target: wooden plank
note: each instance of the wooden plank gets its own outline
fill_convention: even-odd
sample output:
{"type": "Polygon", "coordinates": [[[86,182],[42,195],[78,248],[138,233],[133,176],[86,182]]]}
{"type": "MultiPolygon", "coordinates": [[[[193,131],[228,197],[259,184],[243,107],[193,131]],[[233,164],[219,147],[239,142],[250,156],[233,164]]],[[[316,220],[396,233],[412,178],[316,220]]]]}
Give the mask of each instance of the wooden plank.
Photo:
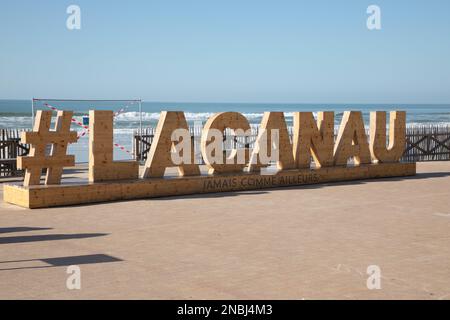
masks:
{"type": "MultiPolygon", "coordinates": [[[[382,151],[384,153],[388,152],[390,157],[395,159],[398,155],[392,156],[396,148],[403,148],[401,160],[404,162],[427,161],[446,161],[450,160],[450,126],[442,125],[425,124],[421,125],[406,126],[406,140],[403,145],[399,143],[394,146],[379,144],[375,146],[372,140],[370,145],[372,157],[376,157],[375,153],[382,151]]],[[[328,161],[333,159],[328,149],[329,144],[320,142],[321,136],[314,132],[318,129],[307,124],[309,115],[304,112],[302,122],[306,122],[305,124],[301,126],[304,135],[309,134],[304,131],[309,131],[312,137],[317,141],[312,141],[311,146],[317,150],[311,149],[315,166],[321,165],[319,159],[314,151],[326,153],[322,157],[328,161]]],[[[308,141],[300,141],[296,140],[297,134],[292,134],[298,130],[295,126],[296,122],[299,123],[300,119],[296,118],[300,113],[294,113],[294,126],[288,126],[289,135],[294,144],[294,154],[298,166],[308,166],[310,159],[307,154],[307,146],[308,141]],[[297,152],[300,145],[306,152],[297,152]]],[[[134,138],[139,147],[138,159],[142,161],[146,160],[148,151],[153,139],[153,131],[151,127],[143,130],[142,135],[135,131],[134,138]]],[[[366,135],[372,137],[383,135],[382,130],[385,130],[379,115],[377,120],[372,114],[372,117],[375,127],[378,121],[378,128],[374,127],[367,131],[366,135]]],[[[393,117],[390,121],[389,132],[389,140],[402,129],[402,122],[397,119],[392,123],[393,117]],[[394,132],[390,131],[395,127],[394,132]]],[[[252,131],[251,136],[246,139],[247,148],[252,149],[258,136],[258,127],[252,127],[252,131]]],[[[320,113],[319,111],[317,118],[317,126],[320,126],[320,113]]],[[[197,128],[190,127],[190,132],[198,131],[197,128]]],[[[385,155],[380,154],[378,155],[386,160],[385,155]]],[[[198,163],[203,163],[200,155],[198,163]]],[[[323,134],[321,130],[322,138],[323,134]]]]}
{"type": "Polygon", "coordinates": [[[253,149],[250,160],[249,171],[256,171],[262,167],[269,165],[270,158],[273,157],[272,152],[277,152],[276,160],[277,168],[281,170],[286,169],[296,169],[296,164],[294,160],[293,149],[292,145],[290,141],[284,114],[283,112],[265,112],[260,127],[260,131],[254,144],[259,147],[253,149]],[[277,131],[275,141],[272,141],[273,130],[277,131]],[[275,144],[275,148],[271,147],[275,144]]]}
{"type": "Polygon", "coordinates": [[[370,151],[373,160],[380,162],[397,162],[401,157],[405,149],[406,133],[406,112],[402,111],[394,111],[390,112],[389,139],[389,145],[387,148],[386,127],[386,112],[382,111],[370,112],[370,151]]]}
{"type": "Polygon", "coordinates": [[[136,161],[113,161],[113,112],[111,111],[89,110],[89,117],[89,181],[93,182],[97,182],[128,179],[134,179],[138,178],[139,172],[139,163],[136,161]]]}
{"type": "Polygon", "coordinates": [[[88,184],[52,185],[31,186],[27,187],[9,184],[4,184],[4,201],[28,208],[38,208],[82,204],[109,201],[184,195],[259,189],[288,186],[378,178],[411,176],[416,174],[416,163],[380,163],[378,164],[368,164],[352,167],[324,167],[317,169],[283,170],[274,175],[263,175],[251,173],[247,173],[198,176],[189,176],[169,178],[156,178],[129,180],[88,184]]]}
{"type": "Polygon", "coordinates": [[[367,137],[365,131],[363,118],[361,111],[346,111],[343,116],[334,148],[334,165],[346,165],[349,159],[353,159],[355,164],[369,164],[371,161],[370,151],[367,137]]]}
{"type": "Polygon", "coordinates": [[[204,161],[208,168],[210,174],[217,173],[230,173],[242,171],[246,166],[250,157],[249,150],[236,149],[230,150],[230,155],[227,155],[222,144],[219,140],[231,135],[229,134],[223,135],[223,132],[233,130],[236,136],[245,135],[250,129],[250,125],[247,119],[240,112],[220,112],[210,117],[204,126],[201,136],[201,150],[204,161]],[[243,151],[243,155],[244,161],[238,161],[242,153],[239,151],[243,151]]]}
{"type": "Polygon", "coordinates": [[[58,111],[54,131],[50,131],[52,111],[46,111],[38,110],[32,132],[23,131],[21,140],[25,143],[29,143],[32,145],[29,156],[19,156],[17,160],[17,167],[20,169],[26,169],[24,181],[24,186],[33,185],[39,185],[42,171],[42,169],[47,168],[45,184],[59,184],[61,179],[62,171],[62,166],[72,166],[76,163],[74,156],[66,155],[67,145],[77,141],[77,133],[74,131],[70,131],[71,120],[73,115],[72,111],[58,111]],[[47,145],[53,145],[48,156],[47,145]]]}
{"type": "Polygon", "coordinates": [[[189,129],[183,112],[175,111],[163,111],[158,122],[155,138],[151,146],[145,165],[143,176],[145,178],[163,177],[167,167],[177,167],[180,176],[199,175],[200,173],[199,167],[194,162],[194,151],[191,145],[191,141],[184,141],[190,138],[189,129]],[[180,163],[182,164],[177,165],[173,163],[171,155],[171,150],[181,143],[187,143],[188,148],[184,147],[187,159],[190,159],[190,164],[180,163]],[[172,141],[172,137],[176,137],[175,133],[180,131],[185,133],[182,141],[176,143],[172,141]]]}
{"type": "Polygon", "coordinates": [[[334,112],[318,112],[317,117],[317,124],[314,118],[312,112],[294,112],[294,120],[293,151],[296,163],[298,168],[309,168],[311,165],[311,158],[313,158],[316,167],[327,166],[332,166],[334,161],[333,157],[334,139],[334,112]]]}

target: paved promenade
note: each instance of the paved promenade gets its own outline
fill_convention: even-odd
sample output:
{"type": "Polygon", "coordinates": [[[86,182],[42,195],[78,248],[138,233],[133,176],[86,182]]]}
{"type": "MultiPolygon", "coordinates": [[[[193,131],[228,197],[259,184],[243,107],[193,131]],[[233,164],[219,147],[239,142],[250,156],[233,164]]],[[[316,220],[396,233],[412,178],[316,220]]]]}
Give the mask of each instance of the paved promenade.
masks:
{"type": "Polygon", "coordinates": [[[450,162],[418,163],[418,176],[411,177],[285,188],[281,189],[120,202],[60,208],[27,210],[0,202],[0,299],[138,299],[380,299],[450,299],[450,162]],[[78,265],[81,269],[81,290],[68,290],[66,285],[68,265],[78,265]],[[367,289],[367,268],[371,265],[379,266],[381,273],[381,290],[367,289]]]}

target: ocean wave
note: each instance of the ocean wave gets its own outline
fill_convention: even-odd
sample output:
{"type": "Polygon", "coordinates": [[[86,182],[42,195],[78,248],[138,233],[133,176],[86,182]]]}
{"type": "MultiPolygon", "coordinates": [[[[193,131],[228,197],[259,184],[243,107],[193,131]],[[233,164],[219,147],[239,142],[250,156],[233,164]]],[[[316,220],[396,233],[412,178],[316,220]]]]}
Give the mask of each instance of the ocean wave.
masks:
{"type": "MultiPolygon", "coordinates": [[[[196,113],[192,112],[184,112],[187,121],[206,120],[216,113],[210,112],[200,112],[196,113]]],[[[139,112],[127,112],[118,115],[115,117],[116,121],[140,121],[140,116],[139,112]]],[[[148,113],[150,112],[142,112],[142,121],[155,121],[159,120],[160,116],[160,112],[148,113]]],[[[263,113],[244,113],[243,115],[248,119],[258,119],[263,117],[263,113]]]]}
{"type": "Polygon", "coordinates": [[[417,127],[426,126],[441,127],[445,127],[450,126],[450,122],[438,122],[430,121],[426,121],[424,122],[407,122],[407,127],[417,127]]]}
{"type": "Polygon", "coordinates": [[[32,117],[30,116],[1,116],[0,119],[0,128],[12,128],[14,129],[27,128],[31,127],[32,121],[32,117]]]}
{"type": "MultiPolygon", "coordinates": [[[[185,117],[187,121],[199,121],[197,120],[205,121],[215,114],[215,112],[197,112],[199,113],[191,112],[185,112],[185,117]]],[[[125,121],[139,122],[140,118],[140,112],[127,112],[117,115],[114,120],[122,122],[125,121]]],[[[160,112],[155,112],[151,113],[147,112],[142,112],[142,121],[155,121],[159,120],[160,116],[160,112]]],[[[254,121],[262,119],[264,113],[263,112],[259,113],[241,113],[250,121],[254,121]]],[[[295,112],[285,112],[284,114],[286,118],[292,118],[295,112]]],[[[316,115],[316,113],[313,114],[316,115]]]]}
{"type": "MultiPolygon", "coordinates": [[[[127,112],[118,115],[115,119],[115,131],[122,133],[130,133],[139,128],[140,112],[127,112]]],[[[32,120],[31,116],[14,115],[6,116],[0,116],[0,128],[23,129],[28,129],[32,127],[32,120]]],[[[407,124],[409,126],[431,126],[450,126],[450,121],[446,118],[442,118],[430,119],[428,115],[410,115],[407,124]]],[[[204,123],[208,119],[216,113],[214,112],[185,112],[186,119],[191,125],[197,121],[204,123]]],[[[143,127],[154,126],[160,118],[160,112],[143,112],[142,117],[143,123],[143,127]]],[[[249,121],[251,125],[259,125],[264,114],[263,112],[246,113],[244,112],[243,114],[249,121]]],[[[288,125],[292,125],[294,112],[285,112],[284,114],[288,125]]],[[[335,118],[336,124],[339,124],[342,116],[341,112],[335,112],[335,118]]],[[[72,125],[72,130],[80,131],[84,131],[85,129],[75,124],[72,125]]],[[[80,122],[82,122],[82,116],[73,116],[80,122]]],[[[365,124],[368,125],[368,118],[365,118],[365,124]]],[[[314,112],[314,117],[318,114],[314,112]]]]}

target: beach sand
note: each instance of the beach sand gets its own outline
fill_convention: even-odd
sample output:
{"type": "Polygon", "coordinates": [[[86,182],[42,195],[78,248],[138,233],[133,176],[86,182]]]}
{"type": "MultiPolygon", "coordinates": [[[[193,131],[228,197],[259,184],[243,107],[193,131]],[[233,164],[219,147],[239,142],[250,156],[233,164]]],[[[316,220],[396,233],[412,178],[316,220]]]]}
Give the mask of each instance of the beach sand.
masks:
{"type": "Polygon", "coordinates": [[[0,299],[297,299],[450,299],[450,162],[418,163],[418,175],[414,177],[327,184],[254,191],[129,201],[48,209],[28,210],[4,203],[0,203],[0,299]],[[71,263],[81,267],[81,290],[70,290],[66,288],[67,268],[71,263]],[[366,283],[369,276],[366,272],[369,265],[378,265],[381,271],[381,289],[368,290],[366,283]]]}

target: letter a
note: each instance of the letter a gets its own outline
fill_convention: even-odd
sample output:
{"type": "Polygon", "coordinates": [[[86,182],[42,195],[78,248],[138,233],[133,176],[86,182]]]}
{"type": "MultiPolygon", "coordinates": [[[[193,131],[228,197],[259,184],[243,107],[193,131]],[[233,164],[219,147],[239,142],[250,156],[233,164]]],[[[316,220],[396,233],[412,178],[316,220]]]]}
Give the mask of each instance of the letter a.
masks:
{"type": "Polygon", "coordinates": [[[79,6],[77,5],[69,5],[71,6],[67,7],[66,14],[70,14],[67,19],[66,21],[66,25],[67,29],[72,30],[80,30],[81,28],[81,10],[79,6]]]}
{"type": "Polygon", "coordinates": [[[334,161],[335,165],[346,165],[349,158],[354,158],[355,165],[372,163],[371,162],[370,152],[361,111],[345,111],[339,130],[334,152],[334,161]]]}
{"type": "Polygon", "coordinates": [[[381,30],[381,10],[379,6],[375,5],[370,5],[367,9],[367,14],[372,14],[367,18],[367,22],[366,24],[368,29],[371,30],[381,30]]]}
{"type": "Polygon", "coordinates": [[[81,270],[79,266],[76,265],[72,265],[67,267],[66,273],[70,275],[67,279],[66,282],[66,287],[70,290],[80,290],[81,288],[81,270]]]}
{"type": "MultiPolygon", "coordinates": [[[[162,111],[157,126],[155,136],[150,149],[145,166],[143,178],[158,177],[163,177],[167,167],[177,167],[180,176],[185,176],[200,175],[199,166],[192,162],[188,164],[182,163],[175,164],[172,159],[172,150],[175,149],[175,144],[172,140],[173,132],[180,129],[189,130],[185,117],[183,112],[177,111],[162,111]]],[[[194,150],[190,148],[191,154],[191,161],[194,157],[193,154],[194,150]]]]}
{"type": "Polygon", "coordinates": [[[254,149],[250,158],[249,171],[254,171],[257,167],[261,167],[269,165],[269,161],[276,161],[278,170],[295,169],[295,164],[293,154],[285,119],[283,112],[265,112],[260,127],[260,131],[256,140],[254,149]],[[274,131],[278,133],[274,135],[274,131]]]}

